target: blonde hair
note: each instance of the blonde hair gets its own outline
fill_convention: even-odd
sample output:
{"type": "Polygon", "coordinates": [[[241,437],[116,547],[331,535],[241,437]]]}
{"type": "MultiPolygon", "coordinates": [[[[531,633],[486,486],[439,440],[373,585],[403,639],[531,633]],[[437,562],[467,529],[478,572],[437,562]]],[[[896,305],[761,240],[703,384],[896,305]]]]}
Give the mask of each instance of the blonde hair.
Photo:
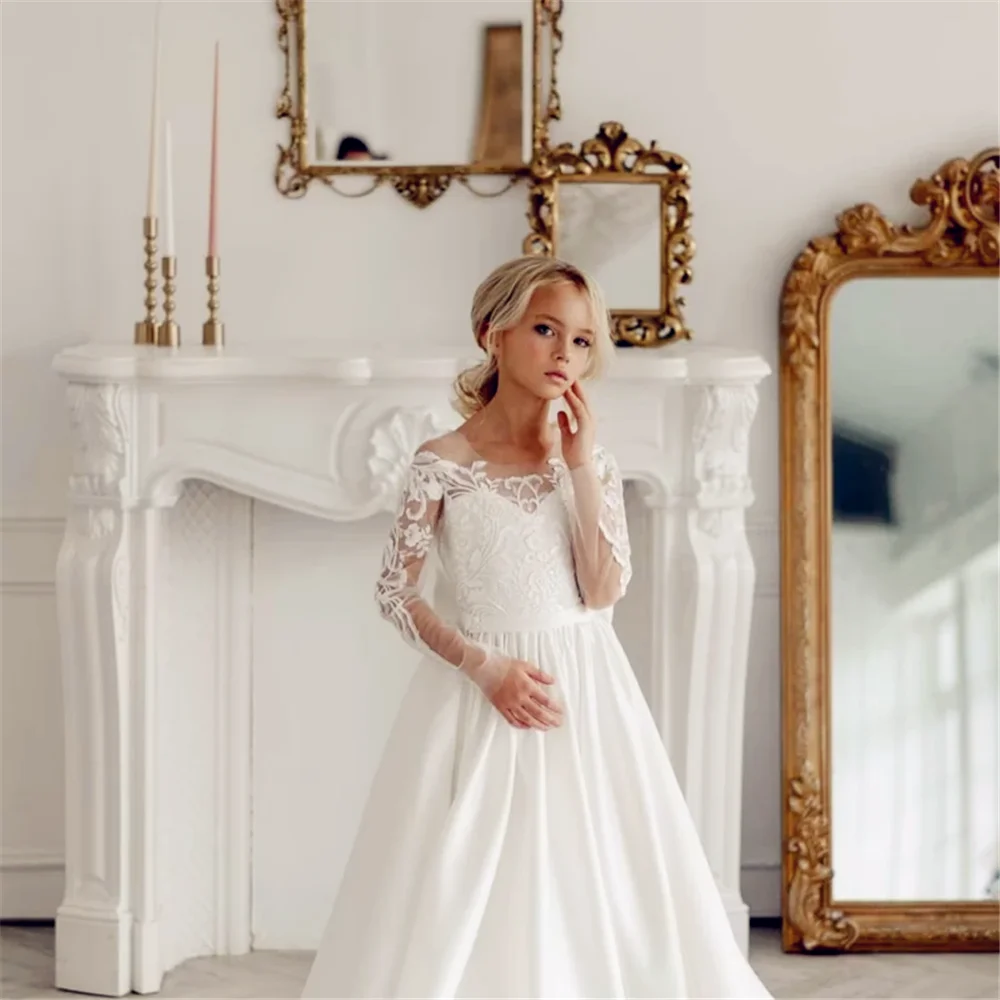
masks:
{"type": "Polygon", "coordinates": [[[467,418],[484,407],[496,395],[499,379],[499,372],[496,354],[497,339],[502,332],[515,326],[523,319],[532,296],[539,288],[566,282],[583,292],[589,302],[595,327],[593,352],[582,378],[594,378],[604,370],[613,351],[609,316],[600,288],[584,271],[556,257],[523,256],[499,265],[478,287],[473,298],[471,320],[474,337],[487,356],[483,362],[462,372],[454,383],[456,409],[467,418]]]}

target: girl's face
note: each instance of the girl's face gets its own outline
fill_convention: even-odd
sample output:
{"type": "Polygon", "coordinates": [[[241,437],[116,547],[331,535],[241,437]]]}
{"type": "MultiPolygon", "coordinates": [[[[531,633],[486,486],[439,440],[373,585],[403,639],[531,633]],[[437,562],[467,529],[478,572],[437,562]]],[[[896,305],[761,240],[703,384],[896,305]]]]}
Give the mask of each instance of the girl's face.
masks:
{"type": "Polygon", "coordinates": [[[533,294],[523,318],[516,326],[504,331],[498,339],[497,357],[501,383],[513,382],[542,399],[552,400],[560,398],[585,372],[596,348],[593,316],[586,294],[568,281],[540,287],[533,294]]]}

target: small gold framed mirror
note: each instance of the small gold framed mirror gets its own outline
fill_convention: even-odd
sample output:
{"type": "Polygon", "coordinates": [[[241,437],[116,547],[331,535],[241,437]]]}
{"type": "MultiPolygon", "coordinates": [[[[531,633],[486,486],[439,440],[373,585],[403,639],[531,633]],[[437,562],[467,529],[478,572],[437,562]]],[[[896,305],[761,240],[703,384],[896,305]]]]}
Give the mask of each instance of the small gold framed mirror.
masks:
{"type": "Polygon", "coordinates": [[[621,123],[603,123],[596,135],[576,148],[567,142],[552,149],[534,166],[529,196],[528,218],[531,230],[524,242],[525,253],[558,256],[590,272],[603,288],[612,317],[614,338],[620,346],[652,347],[691,337],[683,316],[683,287],[691,281],[694,244],[690,231],[689,166],[680,156],[660,149],[654,141],[648,148],[627,134],[621,123]]]}
{"type": "Polygon", "coordinates": [[[998,383],[1000,149],[990,148],[969,159],[952,159],[910,188],[910,199],[931,214],[924,226],[895,225],[870,204],[858,204],[837,217],[837,232],[812,240],[789,269],[781,301],[782,654],[783,698],[783,944],[787,951],[997,950],[1000,939],[1000,879],[998,739],[998,383]]]}
{"type": "Polygon", "coordinates": [[[412,205],[423,208],[435,202],[456,181],[480,196],[495,197],[527,175],[532,163],[548,146],[549,123],[561,115],[555,64],[562,39],[559,21],[564,0],[393,0],[275,0],[278,16],[278,43],[284,59],[284,82],[275,113],[290,126],[287,144],[280,146],[274,177],[279,192],[291,198],[303,197],[314,181],[349,198],[363,196],[388,183],[412,205]]]}

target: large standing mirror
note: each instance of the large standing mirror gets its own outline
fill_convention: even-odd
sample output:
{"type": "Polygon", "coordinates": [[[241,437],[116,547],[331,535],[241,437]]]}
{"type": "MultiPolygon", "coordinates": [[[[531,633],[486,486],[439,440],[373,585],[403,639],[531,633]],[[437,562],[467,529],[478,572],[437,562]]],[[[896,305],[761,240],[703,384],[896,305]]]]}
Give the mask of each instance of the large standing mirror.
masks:
{"type": "Polygon", "coordinates": [[[561,38],[558,22],[563,0],[276,0],[279,17],[279,43],[285,58],[285,82],[276,113],[290,124],[289,144],[281,147],[275,180],[283,194],[299,197],[315,179],[349,197],[366,194],[387,182],[418,208],[430,205],[456,179],[478,193],[494,195],[526,174],[534,156],[546,147],[549,122],[560,114],[554,62],[561,38]],[[501,182],[474,187],[469,178],[494,174],[501,182]]]}
{"type": "Polygon", "coordinates": [[[927,278],[882,277],[845,283],[832,298],[829,325],[832,474],[830,581],[831,838],[834,899],[970,901],[998,898],[1000,775],[998,767],[998,572],[998,331],[1000,327],[1000,288],[995,280],[973,277],[927,278]]]}
{"type": "Polygon", "coordinates": [[[840,216],[838,233],[812,241],[787,276],[782,305],[783,626],[785,819],[785,949],[997,949],[1000,936],[1000,776],[998,765],[1000,567],[998,437],[998,354],[1000,287],[997,251],[1000,150],[987,150],[970,161],[952,160],[913,187],[910,197],[932,213],[925,228],[894,227],[871,205],[859,205],[840,216]]]}

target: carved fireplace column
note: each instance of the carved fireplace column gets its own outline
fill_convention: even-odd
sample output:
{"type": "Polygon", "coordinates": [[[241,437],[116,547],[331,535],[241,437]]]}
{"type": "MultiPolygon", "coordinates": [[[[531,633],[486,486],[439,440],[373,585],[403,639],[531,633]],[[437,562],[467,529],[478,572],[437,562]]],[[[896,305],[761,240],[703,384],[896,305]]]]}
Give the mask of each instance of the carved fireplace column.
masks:
{"type": "Polygon", "coordinates": [[[156,657],[154,574],[162,511],[153,506],[136,504],[133,500],[136,396],[130,387],[112,383],[79,383],[68,386],[68,399],[74,443],[73,468],[69,483],[69,514],[57,566],[57,593],[64,699],[66,754],[66,865],[64,898],[56,919],[56,986],[111,995],[160,985],[133,981],[133,969],[156,967],[155,761],[154,757],[156,657]]]}
{"type": "Polygon", "coordinates": [[[652,710],[724,899],[736,937],[746,954],[748,943],[748,911],[740,893],[740,852],[745,686],[755,571],[744,528],[744,512],[754,501],[748,473],[749,433],[757,408],[757,388],[752,383],[728,385],[695,384],[684,387],[684,419],[677,422],[681,433],[674,441],[682,470],[674,492],[649,494],[645,500],[650,509],[654,619],[653,623],[652,710]]]}

